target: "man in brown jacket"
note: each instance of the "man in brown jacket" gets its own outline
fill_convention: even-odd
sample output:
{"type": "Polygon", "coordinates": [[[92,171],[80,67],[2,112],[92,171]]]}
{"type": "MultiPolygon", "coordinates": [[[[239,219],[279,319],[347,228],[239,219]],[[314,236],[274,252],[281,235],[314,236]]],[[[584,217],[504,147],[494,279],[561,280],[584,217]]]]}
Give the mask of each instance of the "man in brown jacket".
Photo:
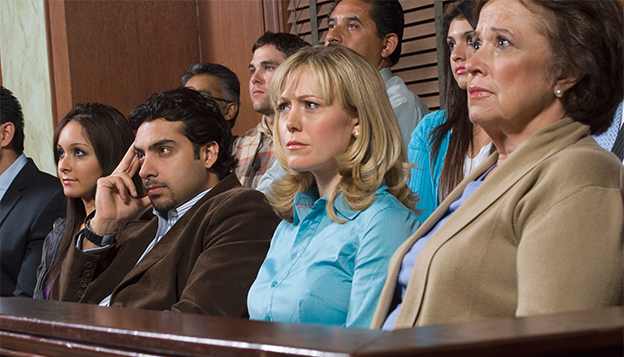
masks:
{"type": "Polygon", "coordinates": [[[181,88],[156,94],[131,112],[130,121],[137,134],[135,142],[112,175],[98,180],[95,212],[87,217],[84,231],[77,236],[61,272],[50,293],[50,299],[98,304],[104,306],[127,307],[238,317],[247,317],[246,295],[268,250],[270,240],[279,221],[261,193],[241,186],[233,171],[236,161],[229,151],[232,135],[216,103],[192,89],[181,88]],[[138,171],[149,197],[140,198],[131,178],[138,171]],[[148,209],[152,203],[152,219],[130,220],[148,209]]]}

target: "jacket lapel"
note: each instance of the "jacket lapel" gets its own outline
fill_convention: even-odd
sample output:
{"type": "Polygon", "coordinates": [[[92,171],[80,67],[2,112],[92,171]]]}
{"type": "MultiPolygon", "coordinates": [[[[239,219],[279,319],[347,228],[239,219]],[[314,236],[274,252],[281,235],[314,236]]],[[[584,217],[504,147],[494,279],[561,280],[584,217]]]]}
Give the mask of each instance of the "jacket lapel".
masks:
{"type": "Polygon", "coordinates": [[[36,175],[38,170],[31,158],[26,164],[18,174],[8,188],[0,203],[0,224],[1,226],[8,215],[20,199],[22,196],[20,191],[30,186],[36,175]]]}
{"type": "MultiPolygon", "coordinates": [[[[395,328],[408,328],[414,326],[419,315],[429,270],[434,256],[440,248],[466,226],[476,219],[537,165],[549,157],[589,134],[589,127],[580,123],[565,118],[535,133],[519,146],[505,161],[501,166],[496,168],[477,190],[453,213],[453,217],[446,222],[431,238],[420,253],[416,262],[403,300],[411,303],[402,305],[395,328]]],[[[416,232],[415,236],[420,237],[427,233],[442,217],[452,203],[461,197],[467,184],[475,180],[497,161],[499,155],[495,152],[489,158],[458,185],[425,223],[421,229],[416,232]]],[[[411,244],[401,256],[400,261],[411,247],[411,244]]],[[[409,240],[415,242],[417,238],[409,240]]]]}
{"type": "MultiPolygon", "coordinates": [[[[116,288],[115,292],[120,290],[128,283],[149,269],[155,264],[165,257],[179,238],[186,226],[186,223],[190,220],[201,205],[215,196],[236,186],[241,186],[235,174],[230,174],[216,185],[188,210],[170,229],[140,262],[133,267],[116,288]]],[[[146,232],[151,232],[150,242],[155,238],[156,230],[149,230],[146,232]]],[[[147,245],[146,245],[137,258],[138,259],[143,253],[147,245]]],[[[158,222],[157,216],[154,221],[158,222]]]]}

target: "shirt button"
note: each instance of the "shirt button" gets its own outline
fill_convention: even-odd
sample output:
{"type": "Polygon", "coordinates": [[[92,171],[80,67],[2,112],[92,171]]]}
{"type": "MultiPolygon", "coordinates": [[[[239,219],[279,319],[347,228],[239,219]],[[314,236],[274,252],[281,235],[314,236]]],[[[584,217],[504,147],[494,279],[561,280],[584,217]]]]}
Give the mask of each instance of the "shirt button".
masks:
{"type": "Polygon", "coordinates": [[[122,307],[125,305],[121,302],[115,302],[113,305],[113,307],[122,307]]]}
{"type": "Polygon", "coordinates": [[[88,271],[85,271],[84,270],[83,275],[85,278],[89,278],[93,275],[92,274],[91,272],[87,270],[88,271]]]}
{"type": "Polygon", "coordinates": [[[81,289],[85,289],[87,287],[87,283],[84,281],[80,281],[79,285],[81,289]]]}
{"type": "Polygon", "coordinates": [[[279,284],[278,283],[277,281],[273,281],[271,284],[271,287],[275,287],[279,284]]]}
{"type": "Polygon", "coordinates": [[[84,291],[78,291],[76,294],[76,295],[80,300],[84,295],[84,291]]]}
{"type": "Polygon", "coordinates": [[[93,262],[89,261],[85,263],[85,267],[88,269],[90,269],[94,266],[93,262]]]}

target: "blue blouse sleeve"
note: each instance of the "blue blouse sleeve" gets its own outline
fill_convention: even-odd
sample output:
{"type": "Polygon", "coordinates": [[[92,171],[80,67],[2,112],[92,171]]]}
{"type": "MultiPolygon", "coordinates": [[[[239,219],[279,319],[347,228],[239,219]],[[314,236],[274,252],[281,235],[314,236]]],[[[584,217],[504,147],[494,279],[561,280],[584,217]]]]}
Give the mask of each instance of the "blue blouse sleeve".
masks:
{"type": "Polygon", "coordinates": [[[387,272],[390,259],[397,248],[418,229],[419,223],[415,214],[405,208],[389,207],[379,211],[369,222],[366,232],[362,239],[356,257],[349,306],[346,322],[346,327],[369,328],[383,287],[387,276],[387,272]]]}
{"type": "MultiPolygon", "coordinates": [[[[444,118],[444,111],[442,110],[426,115],[413,132],[408,149],[408,161],[416,166],[411,171],[411,177],[408,185],[412,191],[416,193],[420,199],[417,208],[423,211],[419,217],[420,222],[424,222],[438,206],[438,186],[443,160],[439,163],[437,158],[432,166],[431,157],[431,142],[429,142],[429,135],[432,130],[443,122],[444,118]]],[[[442,145],[438,154],[438,158],[445,156],[448,142],[446,146],[442,145]]]]}

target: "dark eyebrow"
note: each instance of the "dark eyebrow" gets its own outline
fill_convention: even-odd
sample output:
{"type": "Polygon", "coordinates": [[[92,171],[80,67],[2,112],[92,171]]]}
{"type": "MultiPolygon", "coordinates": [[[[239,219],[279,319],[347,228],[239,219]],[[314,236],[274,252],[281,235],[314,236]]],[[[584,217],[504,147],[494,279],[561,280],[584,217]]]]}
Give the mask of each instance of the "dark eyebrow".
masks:
{"type": "MultiPolygon", "coordinates": [[[[162,139],[152,144],[148,147],[148,151],[153,151],[159,147],[169,143],[175,143],[175,141],[170,139],[162,139]]],[[[137,152],[143,152],[143,149],[138,148],[135,144],[134,149],[137,152]]]]}
{"type": "MultiPolygon", "coordinates": [[[[359,16],[354,16],[350,17],[346,17],[344,18],[348,21],[355,21],[361,24],[363,24],[359,16]]],[[[327,22],[336,21],[336,18],[334,17],[329,17],[327,22]]]]}
{"type": "Polygon", "coordinates": [[[278,63],[274,61],[263,61],[262,60],[261,65],[266,66],[268,65],[279,66],[279,63],[278,63]]]}

